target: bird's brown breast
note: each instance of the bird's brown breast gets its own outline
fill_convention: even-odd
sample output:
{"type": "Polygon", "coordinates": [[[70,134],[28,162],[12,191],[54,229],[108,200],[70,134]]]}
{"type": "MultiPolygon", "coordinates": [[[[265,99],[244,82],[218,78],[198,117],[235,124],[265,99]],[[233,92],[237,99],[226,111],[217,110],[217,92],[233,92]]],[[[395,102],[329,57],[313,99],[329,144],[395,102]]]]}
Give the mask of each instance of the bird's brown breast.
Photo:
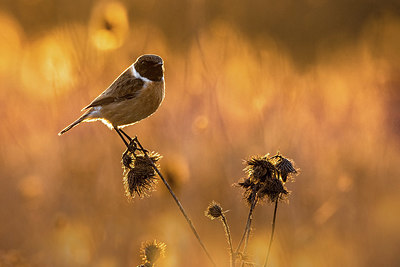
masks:
{"type": "Polygon", "coordinates": [[[155,112],[158,108],[163,100],[164,96],[164,82],[163,80],[159,82],[150,82],[145,84],[145,86],[137,96],[131,99],[124,100],[116,102],[113,102],[103,106],[100,111],[100,116],[110,122],[114,127],[119,126],[124,126],[135,123],[149,116],[155,112]]]}

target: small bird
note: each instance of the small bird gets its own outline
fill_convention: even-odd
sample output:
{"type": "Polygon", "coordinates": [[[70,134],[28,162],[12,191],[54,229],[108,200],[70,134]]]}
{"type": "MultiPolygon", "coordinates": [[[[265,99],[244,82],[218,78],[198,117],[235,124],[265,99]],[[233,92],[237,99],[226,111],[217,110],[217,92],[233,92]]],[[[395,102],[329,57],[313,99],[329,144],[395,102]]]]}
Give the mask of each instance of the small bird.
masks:
{"type": "Polygon", "coordinates": [[[127,136],[121,129],[126,126],[131,125],[149,116],[155,112],[161,104],[165,95],[164,72],[163,61],[161,57],[147,54],[141,56],[129,67],[102,93],[87,106],[81,110],[86,112],[74,122],[61,131],[58,135],[61,135],[82,122],[100,120],[104,123],[111,129],[115,129],[122,139],[121,132],[127,136]]]}

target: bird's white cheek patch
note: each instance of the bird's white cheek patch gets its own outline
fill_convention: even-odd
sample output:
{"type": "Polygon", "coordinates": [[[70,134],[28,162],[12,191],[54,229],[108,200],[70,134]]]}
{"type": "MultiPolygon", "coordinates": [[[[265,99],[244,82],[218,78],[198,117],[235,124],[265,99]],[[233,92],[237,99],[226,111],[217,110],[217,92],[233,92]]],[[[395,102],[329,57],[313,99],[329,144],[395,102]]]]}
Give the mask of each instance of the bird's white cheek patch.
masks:
{"type": "Polygon", "coordinates": [[[139,78],[144,81],[144,85],[146,88],[147,84],[151,82],[152,81],[147,78],[141,76],[136,70],[133,64],[131,67],[131,70],[132,74],[135,78],[139,78]]]}

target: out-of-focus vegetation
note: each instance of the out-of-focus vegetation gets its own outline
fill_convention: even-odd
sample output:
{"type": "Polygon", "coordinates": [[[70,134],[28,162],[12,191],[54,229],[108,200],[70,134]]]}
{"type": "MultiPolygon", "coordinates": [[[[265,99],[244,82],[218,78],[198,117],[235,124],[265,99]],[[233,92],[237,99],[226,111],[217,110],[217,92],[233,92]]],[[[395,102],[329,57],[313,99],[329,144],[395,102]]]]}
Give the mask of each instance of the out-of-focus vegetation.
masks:
{"type": "MultiPolygon", "coordinates": [[[[126,130],[139,137],[144,146],[162,154],[161,169],[170,181],[218,265],[229,266],[228,250],[221,225],[210,223],[203,213],[210,200],[218,201],[226,209],[234,242],[241,236],[248,209],[239,189],[231,186],[243,176],[243,160],[251,155],[280,150],[295,161],[302,171],[296,183],[290,185],[290,205],[281,205],[277,220],[276,238],[270,256],[270,266],[396,266],[400,264],[400,193],[400,77],[400,13],[398,1],[327,1],[319,0],[297,1],[130,1],[122,2],[23,0],[1,0],[0,5],[0,204],[0,266],[135,266],[140,263],[139,249],[142,241],[157,239],[167,243],[167,256],[159,261],[159,266],[207,266],[208,262],[166,190],[160,184],[151,197],[129,203],[124,194],[120,157],[125,148],[117,135],[98,122],[83,124],[59,138],[58,131],[78,117],[81,109],[102,91],[142,53],[156,53],[164,58],[166,71],[166,98],[160,109],[150,118],[126,130]]],[[[270,231],[272,206],[266,204],[255,209],[254,228],[248,250],[257,265],[263,264],[270,231]]]]}

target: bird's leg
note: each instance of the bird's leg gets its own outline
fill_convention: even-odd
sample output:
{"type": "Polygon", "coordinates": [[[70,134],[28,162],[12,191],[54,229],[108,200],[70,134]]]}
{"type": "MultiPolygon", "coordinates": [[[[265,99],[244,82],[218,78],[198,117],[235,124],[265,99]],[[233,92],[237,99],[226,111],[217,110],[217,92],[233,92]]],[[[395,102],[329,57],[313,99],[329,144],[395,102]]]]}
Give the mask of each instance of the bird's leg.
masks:
{"type": "Polygon", "coordinates": [[[129,140],[130,143],[132,140],[132,138],[125,132],[121,129],[118,130],[129,140]]]}
{"type": "MultiPolygon", "coordinates": [[[[134,149],[132,149],[132,143],[131,141],[128,145],[128,143],[125,139],[123,135],[121,134],[121,130],[117,128],[114,128],[120,137],[123,141],[127,148],[126,149],[123,154],[122,158],[124,159],[127,155],[129,151],[134,155],[135,155],[135,152],[137,148],[136,149],[136,144],[134,144],[134,149]]],[[[130,141],[131,140],[129,136],[127,137],[130,141]]]]}
{"type": "Polygon", "coordinates": [[[115,130],[118,134],[126,146],[128,148],[129,148],[129,144],[128,143],[125,139],[123,135],[122,135],[120,131],[122,131],[120,129],[116,128],[114,128],[115,130]]]}
{"type": "Polygon", "coordinates": [[[135,136],[136,137],[132,139],[128,134],[121,129],[118,130],[129,140],[129,147],[134,149],[132,150],[135,151],[138,149],[137,146],[137,137],[135,136]]]}
{"type": "Polygon", "coordinates": [[[143,148],[140,143],[136,135],[132,140],[134,142],[136,142],[134,143],[140,147],[141,148],[136,147],[137,149],[141,151],[145,154],[147,154],[149,151],[143,148]]]}
{"type": "MultiPolygon", "coordinates": [[[[124,140],[126,139],[122,136],[123,135],[127,138],[129,142],[130,143],[127,146],[127,150],[129,150],[133,153],[138,149],[137,146],[137,137],[133,138],[133,139],[125,132],[121,129],[118,129],[119,134],[122,139],[124,140]],[[121,136],[121,132],[122,134],[121,136]]],[[[128,143],[126,140],[125,143],[126,144],[128,143]]]]}
{"type": "Polygon", "coordinates": [[[128,144],[128,143],[122,135],[119,128],[114,128],[117,133],[118,133],[119,137],[121,137],[122,140],[126,146],[126,148],[123,154],[122,155],[122,162],[126,168],[127,167],[130,168],[130,165],[132,161],[131,155],[128,154],[130,151],[135,157],[136,155],[135,156],[136,146],[135,144],[135,150],[130,149],[132,148],[131,144],[128,144]]]}

